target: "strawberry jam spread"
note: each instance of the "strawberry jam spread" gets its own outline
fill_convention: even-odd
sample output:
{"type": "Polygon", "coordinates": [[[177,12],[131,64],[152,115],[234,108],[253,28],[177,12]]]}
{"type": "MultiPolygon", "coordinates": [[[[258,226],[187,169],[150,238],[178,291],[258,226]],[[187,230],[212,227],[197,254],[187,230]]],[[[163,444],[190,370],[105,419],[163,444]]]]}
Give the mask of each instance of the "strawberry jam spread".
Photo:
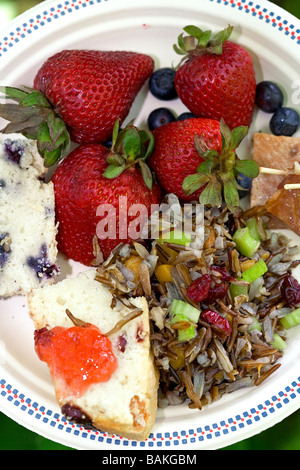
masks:
{"type": "Polygon", "coordinates": [[[48,330],[46,327],[35,331],[34,337],[35,343],[35,349],[40,360],[46,362],[52,375],[63,379],[68,389],[68,393],[72,394],[76,396],[80,396],[93,384],[108,381],[117,367],[117,360],[113,353],[111,343],[108,337],[102,334],[96,326],[87,323],[83,326],[75,326],[70,328],[58,327],[48,330]]]}

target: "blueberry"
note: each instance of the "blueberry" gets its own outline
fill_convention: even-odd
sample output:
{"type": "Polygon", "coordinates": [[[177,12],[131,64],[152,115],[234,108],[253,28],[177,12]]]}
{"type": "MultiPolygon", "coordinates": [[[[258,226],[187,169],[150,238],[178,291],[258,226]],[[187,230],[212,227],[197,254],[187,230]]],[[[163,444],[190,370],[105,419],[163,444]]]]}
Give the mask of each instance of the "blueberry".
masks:
{"type": "Polygon", "coordinates": [[[238,191],[240,199],[244,198],[245,197],[250,193],[252,186],[252,178],[246,176],[241,173],[240,172],[236,179],[238,184],[244,189],[238,189],[238,191]]]}
{"type": "Polygon", "coordinates": [[[280,108],[283,104],[284,98],[283,94],[281,90],[274,82],[268,81],[262,81],[257,85],[256,90],[256,105],[263,111],[267,113],[273,113],[280,108]]]}
{"type": "Polygon", "coordinates": [[[8,233],[4,233],[0,235],[0,268],[3,268],[7,261],[8,261],[11,251],[8,233]]]}
{"type": "Polygon", "coordinates": [[[181,113],[177,118],[177,121],[180,121],[192,118],[196,118],[196,117],[193,113],[189,112],[185,112],[181,113]]]}
{"type": "Polygon", "coordinates": [[[47,257],[47,248],[45,244],[44,243],[41,247],[40,251],[39,256],[35,258],[35,257],[31,256],[27,258],[27,264],[30,268],[34,270],[38,278],[41,278],[45,276],[46,278],[50,278],[54,276],[54,274],[58,272],[58,270],[57,266],[51,264],[48,258],[47,257]]]}
{"type": "Polygon", "coordinates": [[[6,139],[4,142],[4,151],[9,161],[13,163],[18,164],[20,163],[20,160],[24,153],[25,149],[24,145],[23,145],[22,141],[13,141],[10,139],[6,139]]]}
{"type": "Polygon", "coordinates": [[[150,130],[153,130],[165,124],[175,121],[176,119],[175,115],[169,109],[165,108],[157,108],[150,113],[148,117],[148,125],[150,130]]]}
{"type": "Polygon", "coordinates": [[[291,108],[284,107],[277,110],[273,115],[270,121],[270,128],[271,132],[275,135],[291,136],[299,129],[300,125],[300,117],[297,111],[291,108]]]}
{"type": "Polygon", "coordinates": [[[6,187],[6,183],[4,179],[0,179],[0,189],[4,189],[6,187]]]}
{"type": "Polygon", "coordinates": [[[154,72],[150,78],[149,85],[150,92],[157,98],[163,100],[170,100],[175,98],[178,96],[175,88],[174,81],[176,71],[171,68],[164,67],[154,72]]]}

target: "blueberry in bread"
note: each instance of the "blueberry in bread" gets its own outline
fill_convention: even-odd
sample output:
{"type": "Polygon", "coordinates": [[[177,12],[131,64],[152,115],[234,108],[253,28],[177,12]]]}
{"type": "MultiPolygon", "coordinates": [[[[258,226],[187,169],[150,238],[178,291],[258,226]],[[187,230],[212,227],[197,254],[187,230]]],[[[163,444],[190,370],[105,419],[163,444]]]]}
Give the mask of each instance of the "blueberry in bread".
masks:
{"type": "Polygon", "coordinates": [[[111,292],[97,280],[96,270],[92,269],[79,274],[76,278],[67,278],[53,285],[33,290],[28,297],[29,311],[35,327],[35,348],[39,358],[48,364],[59,406],[67,418],[75,422],[85,424],[104,431],[139,441],[148,437],[155,421],[157,406],[158,374],[154,366],[150,345],[150,327],[148,305],[144,297],[132,298],[126,306],[123,301],[117,301],[111,292]],[[99,341],[103,341],[105,336],[108,341],[98,354],[99,341]],[[73,317],[80,325],[75,330],[73,317]],[[104,350],[107,355],[105,362],[101,356],[104,350]],[[63,348],[60,348],[60,334],[63,339],[63,348]],[[100,367],[104,369],[104,377],[99,372],[100,367]]]}
{"type": "Polygon", "coordinates": [[[53,184],[44,182],[46,171],[42,159],[37,150],[36,142],[28,139],[19,134],[0,134],[0,297],[7,297],[20,294],[27,294],[34,288],[50,283],[59,270],[56,265],[57,253],[56,237],[57,229],[55,222],[55,204],[53,184]]]}

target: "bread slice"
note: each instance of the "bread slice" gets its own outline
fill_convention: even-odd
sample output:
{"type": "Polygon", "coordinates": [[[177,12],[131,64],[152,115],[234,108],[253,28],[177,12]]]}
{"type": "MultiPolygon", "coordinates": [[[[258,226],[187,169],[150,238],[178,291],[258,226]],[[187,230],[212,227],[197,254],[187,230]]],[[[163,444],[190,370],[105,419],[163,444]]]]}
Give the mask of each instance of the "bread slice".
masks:
{"type": "MultiPolygon", "coordinates": [[[[148,437],[155,420],[157,407],[158,374],[155,368],[150,347],[150,328],[148,304],[144,297],[130,299],[131,304],[142,310],[142,314],[124,325],[119,331],[109,335],[112,345],[112,349],[118,363],[118,367],[107,382],[93,384],[80,396],[68,394],[68,389],[61,377],[52,376],[57,400],[62,410],[69,419],[76,418],[77,422],[88,420],[97,429],[135,440],[143,440],[148,437]]],[[[111,307],[113,298],[112,294],[99,282],[95,279],[96,271],[92,269],[79,274],[76,278],[66,279],[54,285],[36,289],[28,296],[29,311],[36,330],[44,328],[52,329],[57,326],[69,328],[74,325],[66,313],[66,308],[77,318],[83,321],[97,326],[103,334],[109,333],[122,318],[132,310],[121,303],[115,307],[111,307]]]]}
{"type": "Polygon", "coordinates": [[[53,282],[54,276],[60,271],[56,265],[57,255],[57,244],[56,240],[57,230],[55,219],[55,203],[54,188],[52,182],[46,183],[44,179],[46,172],[43,159],[38,153],[36,141],[30,140],[19,134],[0,134],[0,297],[9,297],[15,295],[26,295],[33,289],[53,282]]]}
{"type": "MultiPolygon", "coordinates": [[[[264,167],[288,171],[289,170],[293,170],[295,161],[296,162],[300,163],[300,137],[276,136],[271,134],[259,133],[255,133],[253,137],[253,160],[257,162],[260,167],[264,167]]],[[[264,206],[266,202],[275,192],[285,176],[270,174],[264,174],[260,173],[253,181],[251,193],[251,207],[258,206],[264,206]]]]}

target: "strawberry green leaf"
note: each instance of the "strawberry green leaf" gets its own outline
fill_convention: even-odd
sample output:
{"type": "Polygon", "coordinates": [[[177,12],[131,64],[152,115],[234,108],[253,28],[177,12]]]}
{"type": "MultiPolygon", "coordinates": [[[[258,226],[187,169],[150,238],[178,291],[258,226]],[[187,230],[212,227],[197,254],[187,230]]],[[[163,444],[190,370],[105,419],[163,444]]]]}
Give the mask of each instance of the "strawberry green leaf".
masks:
{"type": "Polygon", "coordinates": [[[140,160],[139,160],[139,164],[143,178],[144,181],[148,189],[152,190],[153,183],[153,179],[151,171],[147,164],[144,161],[140,160]]]}
{"type": "Polygon", "coordinates": [[[120,166],[125,165],[125,161],[123,157],[119,155],[111,153],[107,158],[107,163],[111,165],[120,166]]]}
{"type": "Polygon", "coordinates": [[[248,127],[246,126],[239,126],[235,128],[234,128],[231,133],[231,149],[233,150],[237,149],[248,133],[248,127]]]}
{"type": "Polygon", "coordinates": [[[120,124],[120,119],[117,119],[115,123],[113,128],[112,139],[112,150],[114,147],[118,136],[120,124]]]}
{"type": "Polygon", "coordinates": [[[203,32],[202,29],[196,26],[192,25],[189,25],[183,28],[183,30],[188,34],[198,39],[202,37],[203,32]]]}
{"type": "Polygon", "coordinates": [[[141,150],[142,150],[140,159],[144,161],[148,159],[148,157],[152,154],[154,149],[155,143],[154,135],[149,131],[141,130],[139,130],[139,133],[141,141],[141,150]]]}
{"type": "Polygon", "coordinates": [[[222,54],[222,46],[224,43],[230,36],[233,28],[229,25],[228,27],[221,31],[217,33],[212,35],[212,31],[202,31],[199,27],[192,25],[187,26],[182,29],[189,35],[184,37],[183,33],[178,36],[177,41],[177,46],[176,43],[173,47],[176,52],[181,55],[185,56],[179,64],[178,67],[186,60],[187,60],[190,54],[196,55],[199,54],[222,54]]]}
{"type": "Polygon", "coordinates": [[[213,46],[221,45],[227,40],[228,40],[232,32],[233,28],[231,25],[228,25],[228,27],[221,31],[215,34],[212,38],[210,42],[210,45],[213,46]]]}
{"type": "Polygon", "coordinates": [[[103,174],[103,176],[109,179],[113,179],[119,176],[125,169],[125,164],[120,166],[114,165],[110,165],[108,166],[103,174]]]}
{"type": "Polygon", "coordinates": [[[27,119],[23,121],[19,122],[12,122],[7,124],[6,127],[1,131],[6,134],[23,132],[25,129],[32,128],[33,130],[34,139],[38,138],[37,137],[37,127],[43,122],[43,118],[37,114],[34,114],[27,119]]]}
{"type": "Polygon", "coordinates": [[[229,209],[234,213],[235,209],[239,206],[239,195],[237,190],[233,181],[229,180],[224,185],[224,190],[223,188],[224,194],[224,198],[227,205],[229,209]]]}
{"type": "Polygon", "coordinates": [[[211,38],[211,34],[212,34],[211,30],[208,30],[203,32],[201,37],[199,38],[198,39],[198,45],[205,47],[209,42],[211,38]]]}
{"type": "Polygon", "coordinates": [[[213,162],[212,160],[205,160],[207,161],[203,162],[198,166],[197,171],[199,173],[206,175],[210,174],[212,170],[213,162]]]}
{"type": "Polygon", "coordinates": [[[55,143],[66,130],[65,124],[61,118],[56,117],[54,113],[50,112],[47,117],[47,125],[48,123],[50,137],[52,142],[55,143]]]}
{"type": "Polygon", "coordinates": [[[49,116],[47,122],[43,122],[39,125],[36,137],[37,141],[37,145],[39,152],[45,160],[45,166],[49,167],[65,156],[69,149],[70,145],[70,140],[69,133],[66,131],[65,126],[62,120],[53,116],[50,119],[49,116]]]}
{"type": "Polygon", "coordinates": [[[125,154],[129,162],[130,161],[134,161],[134,160],[139,153],[140,151],[141,146],[141,142],[138,130],[136,128],[132,127],[127,129],[127,131],[124,136],[124,140],[123,142],[125,154]]]}
{"type": "Polygon", "coordinates": [[[43,154],[45,165],[45,166],[49,168],[50,167],[56,163],[60,158],[61,156],[60,149],[58,148],[51,151],[44,150],[43,154]]]}
{"type": "Polygon", "coordinates": [[[222,138],[222,150],[223,152],[228,150],[231,149],[231,131],[229,127],[225,122],[223,118],[220,121],[220,130],[222,138]]]}
{"type": "Polygon", "coordinates": [[[258,165],[255,161],[251,160],[240,160],[236,162],[235,166],[235,170],[239,172],[248,177],[254,178],[258,176],[260,171],[258,165]]]}
{"type": "Polygon", "coordinates": [[[208,183],[210,179],[210,177],[206,175],[197,173],[198,174],[190,175],[188,176],[184,179],[182,188],[187,195],[189,195],[193,193],[208,183]]]}
{"type": "Polygon", "coordinates": [[[222,185],[218,180],[214,179],[208,183],[206,187],[201,194],[199,200],[201,204],[208,205],[214,207],[220,207],[222,204],[222,185]]]}
{"type": "Polygon", "coordinates": [[[54,163],[65,156],[69,149],[70,145],[70,136],[64,123],[61,119],[57,117],[48,100],[38,91],[28,87],[23,87],[24,90],[12,87],[0,87],[0,93],[4,94],[6,99],[15,101],[16,103],[9,102],[0,104],[0,116],[10,122],[1,132],[8,133],[19,132],[31,139],[37,140],[37,147],[39,152],[44,159],[46,167],[53,165],[54,163]]]}
{"type": "Polygon", "coordinates": [[[33,106],[51,108],[51,106],[49,102],[41,93],[37,91],[33,91],[33,92],[28,94],[21,100],[20,104],[25,107],[29,107],[33,106]]]}
{"type": "Polygon", "coordinates": [[[28,93],[20,89],[13,87],[0,86],[0,93],[4,95],[4,96],[0,98],[11,99],[13,99],[14,101],[21,102],[26,96],[27,94],[28,93]]]}

